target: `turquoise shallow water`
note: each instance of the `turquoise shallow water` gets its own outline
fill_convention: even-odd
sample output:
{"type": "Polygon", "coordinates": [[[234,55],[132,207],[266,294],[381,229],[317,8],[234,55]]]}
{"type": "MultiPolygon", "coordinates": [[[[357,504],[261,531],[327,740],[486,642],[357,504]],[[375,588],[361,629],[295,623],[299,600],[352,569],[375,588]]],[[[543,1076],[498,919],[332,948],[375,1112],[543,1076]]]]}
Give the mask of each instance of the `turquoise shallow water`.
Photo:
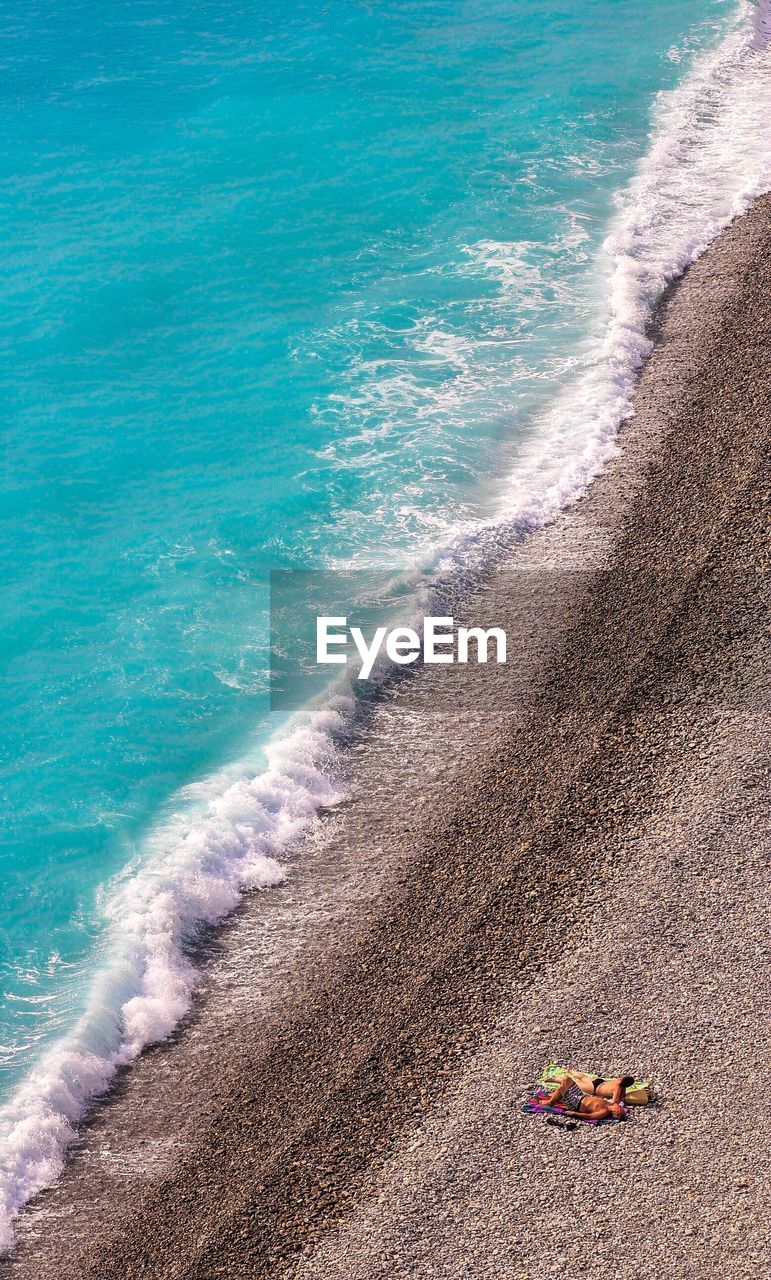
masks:
{"type": "Polygon", "coordinates": [[[100,925],[94,890],[134,854],[147,824],[176,788],[219,762],[252,731],[265,705],[265,569],[388,550],[396,560],[480,506],[501,445],[525,430],[534,406],[569,369],[572,345],[592,314],[592,258],[607,228],[612,196],[643,150],[652,92],[677,80],[684,33],[721,4],[419,4],[223,5],[187,15],[174,3],[71,6],[35,5],[13,12],[4,48],[2,308],[4,435],[1,707],[3,1052],[7,1081],[16,1079],[45,1035],[61,1026],[77,1004],[100,925]]]}
{"type": "Polygon", "coordinates": [[[271,567],[406,563],[427,558],[456,531],[488,515],[499,498],[496,482],[538,432],[539,416],[567,386],[603,325],[607,283],[599,268],[615,202],[647,151],[653,96],[680,83],[701,50],[716,46],[736,6],[720,0],[584,0],[581,4],[490,0],[378,3],[181,5],[162,0],[3,6],[0,301],[3,469],[0,493],[0,820],[2,831],[0,1082],[7,1093],[86,1006],[90,977],[108,957],[104,886],[147,856],[147,835],[177,805],[179,789],[260,746],[266,735],[266,574],[271,567]]]}

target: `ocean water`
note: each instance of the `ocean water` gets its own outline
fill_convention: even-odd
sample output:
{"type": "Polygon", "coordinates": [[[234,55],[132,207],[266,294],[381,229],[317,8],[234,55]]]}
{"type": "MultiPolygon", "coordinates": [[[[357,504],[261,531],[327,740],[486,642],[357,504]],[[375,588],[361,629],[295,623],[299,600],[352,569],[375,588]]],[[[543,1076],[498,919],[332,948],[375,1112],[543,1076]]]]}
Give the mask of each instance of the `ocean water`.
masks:
{"type": "Polygon", "coordinates": [[[188,1007],[195,976],[183,948],[199,922],[221,919],[245,886],[269,886],[283,877],[282,856],[337,793],[334,762],[356,720],[353,699],[341,689],[288,725],[267,713],[267,576],[270,568],[431,567],[481,554],[503,528],[533,528],[575,497],[608,457],[648,346],[644,325],[664,287],[756,193],[771,186],[771,6],[731,0],[563,0],[414,0],[186,5],[170,0],[54,3],[3,4],[0,301],[3,474],[0,478],[0,973],[0,1245],[10,1246],[14,1212],[58,1173],[76,1121],[122,1063],[171,1030],[188,1007]]]}

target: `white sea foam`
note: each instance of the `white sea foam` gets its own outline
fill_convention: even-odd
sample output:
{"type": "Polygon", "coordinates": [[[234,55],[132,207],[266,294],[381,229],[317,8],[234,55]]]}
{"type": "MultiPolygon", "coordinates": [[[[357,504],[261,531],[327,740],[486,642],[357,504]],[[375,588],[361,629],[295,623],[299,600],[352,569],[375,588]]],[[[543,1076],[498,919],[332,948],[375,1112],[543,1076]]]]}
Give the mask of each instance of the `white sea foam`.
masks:
{"type": "Polygon", "coordinates": [[[334,759],[354,710],[353,699],[340,692],[267,747],[267,767],[255,776],[243,776],[223,790],[214,777],[205,800],[199,784],[195,808],[186,795],[184,809],[155,832],[141,866],[125,873],[108,894],[104,906],[108,927],[105,943],[108,960],[91,987],[85,1012],[75,1027],[44,1056],[0,1115],[0,1248],[7,1250],[13,1245],[13,1217],[31,1196],[57,1179],[77,1124],[94,1098],[105,1091],[117,1069],[133,1060],[145,1046],[167,1037],[189,1008],[196,974],[183,948],[203,923],[215,924],[235,907],[243,890],[277,885],[286,875],[281,860],[307,830],[321,806],[337,802],[334,759]]]}
{"type": "Polygon", "coordinates": [[[632,397],[639,371],[652,346],[646,327],[667,286],[696,259],[723,228],[757,196],[771,188],[771,0],[740,4],[729,31],[717,48],[701,55],[678,87],[660,94],[656,103],[649,148],[632,182],[618,196],[618,212],[604,247],[608,262],[607,321],[602,339],[586,350],[569,388],[551,406],[539,424],[531,447],[521,454],[504,487],[495,520],[533,529],[544,524],[576,499],[612,455],[619,426],[632,413],[632,397]]]}
{"type": "MultiPolygon", "coordinates": [[[[336,801],[335,759],[355,712],[353,699],[339,693],[267,747],[268,768],[225,785],[221,778],[185,797],[185,811],[156,832],[141,866],[125,874],[106,900],[108,961],[93,984],[83,1016],[70,1034],[48,1052],[0,1114],[0,1248],[13,1245],[13,1218],[29,1198],[58,1177],[77,1124],[95,1097],[106,1090],[117,1069],[133,1060],[145,1046],[168,1035],[189,1007],[195,976],[183,946],[203,922],[214,923],[234,908],[244,888],[273,886],[283,878],[285,852],[306,833],[320,807],[336,801]]],[[[620,423],[631,412],[631,398],[638,371],[651,346],[645,327],[663,290],[757,194],[771,186],[771,0],[757,5],[742,3],[730,32],[715,51],[702,55],[680,87],[659,97],[649,151],[631,185],[620,197],[618,214],[607,242],[609,315],[603,339],[584,357],[574,385],[540,425],[537,445],[516,465],[496,523],[540,526],[577,497],[608,458],[620,423]]],[[[500,247],[479,245],[506,286],[510,280],[500,247]]]]}

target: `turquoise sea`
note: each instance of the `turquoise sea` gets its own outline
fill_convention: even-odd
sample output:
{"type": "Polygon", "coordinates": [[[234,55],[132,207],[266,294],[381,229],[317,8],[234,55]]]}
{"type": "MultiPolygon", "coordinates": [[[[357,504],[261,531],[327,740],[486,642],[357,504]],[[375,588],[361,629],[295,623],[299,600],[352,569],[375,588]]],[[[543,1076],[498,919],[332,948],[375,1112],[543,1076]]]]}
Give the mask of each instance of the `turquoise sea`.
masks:
{"type": "Polygon", "coordinates": [[[768,180],[769,7],[730,0],[333,0],[182,5],[175,0],[2,3],[0,327],[3,467],[0,479],[0,1089],[0,1235],[7,1246],[13,1212],[58,1171],[75,1122],[120,1064],[169,1031],[187,1007],[194,978],[183,949],[198,920],[221,918],[244,887],[281,878],[281,853],[334,793],[334,738],[351,710],[343,700],[290,731],[267,712],[267,574],[271,568],[431,565],[446,547],[462,558],[464,538],[512,519],[536,524],[578,493],[607,456],[647,346],[644,324],[664,286],[768,180]]]}

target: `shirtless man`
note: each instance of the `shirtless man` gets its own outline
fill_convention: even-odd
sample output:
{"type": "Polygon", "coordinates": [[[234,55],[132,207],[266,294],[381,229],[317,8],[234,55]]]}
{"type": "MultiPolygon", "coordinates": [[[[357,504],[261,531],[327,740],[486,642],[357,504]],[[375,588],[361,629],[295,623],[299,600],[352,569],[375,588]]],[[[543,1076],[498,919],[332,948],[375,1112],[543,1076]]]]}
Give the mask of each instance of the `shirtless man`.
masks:
{"type": "Polygon", "coordinates": [[[540,1099],[542,1104],[552,1106],[558,1105],[565,1108],[564,1114],[584,1120],[597,1120],[612,1116],[617,1119],[625,1119],[628,1113],[624,1100],[625,1091],[633,1082],[633,1077],[627,1076],[604,1081],[579,1071],[571,1070],[551,1094],[540,1099]]]}

